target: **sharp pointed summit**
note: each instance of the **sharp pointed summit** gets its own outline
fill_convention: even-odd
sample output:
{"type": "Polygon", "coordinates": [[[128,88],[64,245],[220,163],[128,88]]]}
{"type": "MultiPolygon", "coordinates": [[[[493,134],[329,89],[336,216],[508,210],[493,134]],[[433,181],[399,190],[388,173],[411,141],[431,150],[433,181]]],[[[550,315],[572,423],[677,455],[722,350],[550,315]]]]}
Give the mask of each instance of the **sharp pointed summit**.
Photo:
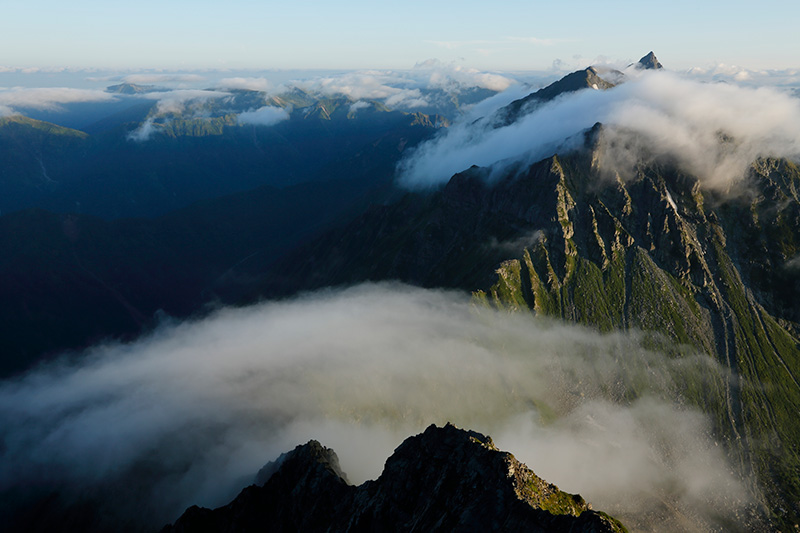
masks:
{"type": "Polygon", "coordinates": [[[646,69],[653,69],[655,70],[662,69],[663,65],[659,62],[655,55],[653,51],[651,51],[645,56],[641,58],[637,64],[636,63],[637,68],[646,69]]]}

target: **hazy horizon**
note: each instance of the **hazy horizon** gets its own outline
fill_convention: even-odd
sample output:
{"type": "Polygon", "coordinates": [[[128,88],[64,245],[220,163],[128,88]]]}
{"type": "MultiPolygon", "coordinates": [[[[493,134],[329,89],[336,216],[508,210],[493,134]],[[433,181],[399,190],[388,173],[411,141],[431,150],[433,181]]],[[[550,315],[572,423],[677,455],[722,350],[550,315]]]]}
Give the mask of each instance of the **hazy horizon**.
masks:
{"type": "Polygon", "coordinates": [[[191,3],[181,0],[166,3],[144,0],[133,5],[84,0],[67,4],[46,0],[37,3],[7,1],[4,12],[8,24],[0,38],[0,68],[71,68],[196,70],[201,69],[404,69],[431,58],[485,70],[568,70],[591,63],[630,63],[652,48],[667,66],[680,70],[736,65],[743,70],[800,68],[794,52],[800,42],[793,26],[800,13],[800,6],[769,0],[758,3],[674,2],[668,5],[618,1],[601,5],[583,0],[564,5],[550,5],[508,0],[494,3],[491,9],[475,1],[410,2],[377,4],[354,0],[342,3],[308,2],[296,5],[235,0],[222,6],[203,0],[191,3]]]}

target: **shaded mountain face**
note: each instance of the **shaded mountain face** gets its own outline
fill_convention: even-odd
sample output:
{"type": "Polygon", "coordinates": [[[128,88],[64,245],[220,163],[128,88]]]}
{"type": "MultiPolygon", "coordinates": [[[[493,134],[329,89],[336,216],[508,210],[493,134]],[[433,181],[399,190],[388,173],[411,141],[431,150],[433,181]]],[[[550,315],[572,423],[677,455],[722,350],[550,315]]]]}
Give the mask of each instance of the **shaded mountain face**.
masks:
{"type": "Polygon", "coordinates": [[[626,530],[619,522],[602,513],[594,511],[579,495],[565,493],[537,476],[509,453],[498,451],[489,437],[449,425],[442,428],[431,426],[423,433],[405,440],[387,461],[380,477],[356,487],[349,485],[339,466],[336,454],[315,441],[299,446],[262,469],[255,485],[246,488],[229,505],[213,510],[193,506],[163,532],[314,531],[533,531],[618,532],[626,530]]]}
{"type": "MultiPolygon", "coordinates": [[[[559,96],[585,89],[604,90],[614,87],[615,83],[602,78],[595,67],[589,67],[585,69],[574,72],[547,86],[520,99],[516,100],[498,112],[495,117],[496,125],[501,126],[509,125],[538,105],[551,101],[559,96]]],[[[613,77],[618,78],[623,75],[618,72],[613,72],[613,77]]]]}
{"type": "Polygon", "coordinates": [[[743,473],[754,470],[776,520],[800,518],[800,480],[796,474],[800,465],[800,418],[796,417],[800,398],[800,306],[800,269],[796,268],[800,244],[800,168],[785,160],[764,159],[754,163],[736,195],[704,190],[700,180],[671,165],[655,163],[639,167],[634,175],[625,179],[602,170],[602,127],[587,134],[587,148],[572,154],[555,156],[510,172],[493,184],[486,183],[487,170],[475,167],[452,178],[445,188],[432,194],[411,194],[395,205],[375,207],[345,227],[324,236],[279,264],[264,290],[269,293],[383,279],[398,279],[419,285],[455,287],[473,291],[477,301],[514,310],[526,310],[596,327],[602,331],[633,328],[657,333],[652,342],[668,353],[701,350],[723,363],[733,375],[731,383],[696,389],[690,400],[708,412],[743,473]]]}
{"type": "MultiPolygon", "coordinates": [[[[4,348],[0,353],[0,377],[23,371],[49,355],[69,349],[78,349],[110,337],[128,339],[155,325],[159,316],[183,317],[202,310],[209,302],[237,300],[248,294],[269,263],[329,227],[332,222],[352,211],[377,185],[370,179],[328,181],[279,189],[266,187],[209,201],[153,219],[126,219],[110,221],[83,215],[63,215],[40,210],[27,210],[0,217],[0,306],[0,336],[4,348]]],[[[380,168],[374,168],[373,179],[381,177],[380,168]]]]}
{"type": "Polygon", "coordinates": [[[111,218],[160,215],[196,202],[263,186],[284,187],[306,182],[365,177],[364,171],[379,166],[392,169],[403,152],[448,124],[442,117],[392,111],[373,101],[353,111],[354,100],[346,98],[316,98],[305,93],[285,96],[267,103],[286,118],[271,125],[239,122],[239,113],[266,105],[263,93],[240,90],[217,102],[198,104],[179,112],[164,113],[151,101],[129,106],[117,114],[85,127],[87,133],[20,116],[0,118],[0,214],[31,207],[111,218]]]}

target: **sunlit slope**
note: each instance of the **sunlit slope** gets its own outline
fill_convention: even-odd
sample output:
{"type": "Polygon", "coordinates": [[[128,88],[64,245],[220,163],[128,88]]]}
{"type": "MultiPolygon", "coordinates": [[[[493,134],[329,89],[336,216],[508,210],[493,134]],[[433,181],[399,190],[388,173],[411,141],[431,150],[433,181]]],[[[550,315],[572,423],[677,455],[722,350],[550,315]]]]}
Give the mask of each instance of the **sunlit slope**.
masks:
{"type": "Polygon", "coordinates": [[[366,279],[399,279],[427,286],[459,287],[474,291],[477,300],[514,310],[526,310],[596,327],[601,331],[639,328],[653,333],[652,343],[675,356],[701,351],[721,361],[732,372],[732,380],[712,386],[689,386],[686,401],[706,408],[745,474],[754,469],[771,510],[781,519],[795,520],[798,515],[800,445],[800,355],[797,332],[799,272],[795,265],[800,235],[799,170],[794,164],[780,160],[757,160],[744,180],[727,192],[704,189],[699,179],[665,163],[640,166],[630,176],[611,173],[597,165],[602,153],[589,134],[586,149],[567,156],[554,156],[522,169],[513,169],[491,185],[484,179],[488,171],[476,167],[453,177],[444,189],[431,195],[413,194],[393,206],[379,206],[279,265],[267,291],[348,283],[366,279]]]}

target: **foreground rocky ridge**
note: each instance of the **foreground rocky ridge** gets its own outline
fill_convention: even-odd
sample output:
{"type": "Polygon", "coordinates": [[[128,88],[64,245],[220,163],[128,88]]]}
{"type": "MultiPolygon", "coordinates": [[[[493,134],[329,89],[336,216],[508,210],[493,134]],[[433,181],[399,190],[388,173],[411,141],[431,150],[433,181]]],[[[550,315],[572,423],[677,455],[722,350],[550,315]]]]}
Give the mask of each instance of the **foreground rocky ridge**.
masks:
{"type": "Polygon", "coordinates": [[[258,474],[262,484],[248,487],[229,505],[213,510],[193,506],[173,525],[165,528],[163,532],[307,531],[529,531],[612,532],[627,531],[619,522],[591,508],[580,496],[565,493],[540,478],[510,454],[496,450],[490,438],[475,432],[461,430],[449,424],[442,428],[431,425],[425,432],[404,441],[387,461],[381,477],[356,487],[349,485],[339,467],[335,453],[314,441],[298,447],[267,466],[258,474]]]}

